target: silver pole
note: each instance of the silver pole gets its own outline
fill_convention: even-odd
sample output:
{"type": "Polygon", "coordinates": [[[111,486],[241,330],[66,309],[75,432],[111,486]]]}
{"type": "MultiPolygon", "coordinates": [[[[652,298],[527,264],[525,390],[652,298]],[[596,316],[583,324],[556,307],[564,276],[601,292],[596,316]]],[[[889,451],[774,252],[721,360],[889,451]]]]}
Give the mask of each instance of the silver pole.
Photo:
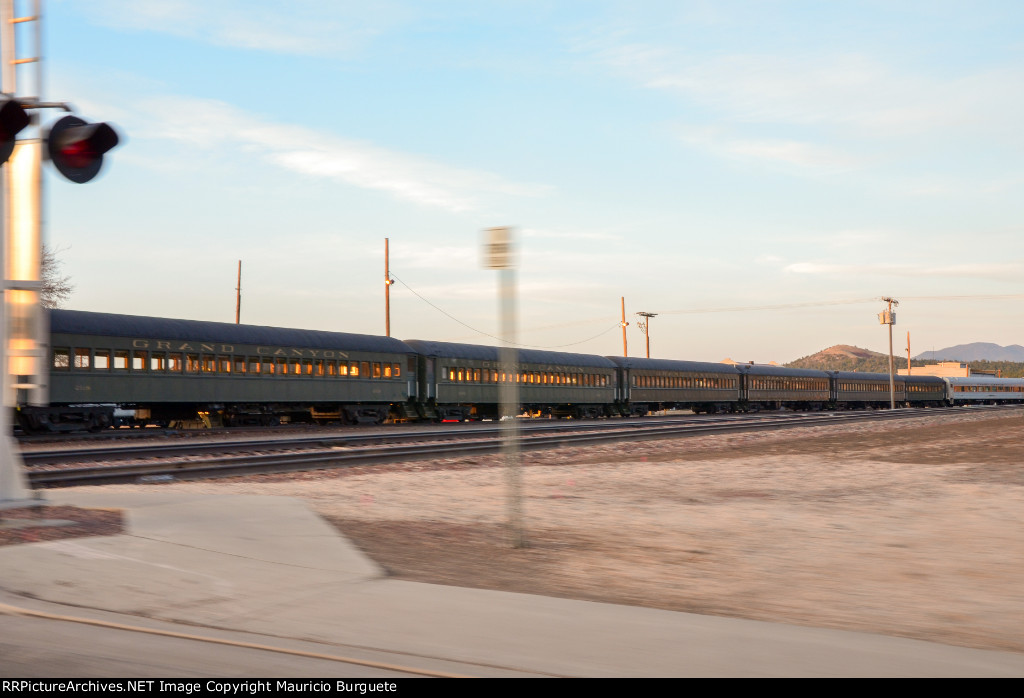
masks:
{"type": "Polygon", "coordinates": [[[510,545],[515,548],[522,548],[527,546],[523,522],[522,499],[522,480],[519,443],[519,423],[517,419],[520,409],[518,374],[518,352],[513,345],[516,341],[516,287],[515,268],[504,268],[499,271],[501,326],[502,341],[501,356],[502,371],[506,379],[501,384],[502,443],[506,471],[510,545]]]}
{"type": "MultiPolygon", "coordinates": [[[[0,502],[28,500],[31,496],[24,470],[20,452],[14,447],[11,435],[10,410],[9,403],[11,392],[10,362],[8,356],[8,320],[9,282],[8,255],[12,217],[9,165],[2,165],[0,170],[0,196],[2,211],[2,236],[0,240],[0,279],[2,283],[3,298],[0,302],[0,502]]],[[[0,70],[0,89],[7,94],[14,94],[16,90],[16,63],[14,9],[14,0],[0,0],[0,59],[2,63],[0,70]]]]}
{"type": "Polygon", "coordinates": [[[522,500],[522,480],[520,460],[518,415],[520,411],[518,372],[518,353],[516,349],[516,294],[515,255],[511,229],[506,227],[485,229],[484,251],[484,267],[499,270],[499,308],[502,343],[500,358],[499,416],[501,420],[502,449],[506,473],[509,541],[513,548],[527,547],[523,521],[522,500]]]}

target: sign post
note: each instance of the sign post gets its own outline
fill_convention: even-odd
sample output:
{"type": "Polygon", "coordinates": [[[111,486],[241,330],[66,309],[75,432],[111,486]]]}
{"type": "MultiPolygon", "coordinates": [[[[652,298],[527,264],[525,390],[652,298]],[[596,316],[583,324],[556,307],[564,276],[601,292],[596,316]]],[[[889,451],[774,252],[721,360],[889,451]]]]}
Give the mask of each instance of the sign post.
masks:
{"type": "Polygon", "coordinates": [[[509,538],[512,547],[519,548],[527,547],[523,522],[522,501],[522,480],[519,449],[519,426],[517,417],[520,412],[518,359],[516,347],[516,301],[515,252],[512,231],[509,227],[486,228],[483,244],[484,268],[499,270],[499,301],[501,322],[500,413],[502,429],[502,448],[505,464],[507,488],[509,538]]]}

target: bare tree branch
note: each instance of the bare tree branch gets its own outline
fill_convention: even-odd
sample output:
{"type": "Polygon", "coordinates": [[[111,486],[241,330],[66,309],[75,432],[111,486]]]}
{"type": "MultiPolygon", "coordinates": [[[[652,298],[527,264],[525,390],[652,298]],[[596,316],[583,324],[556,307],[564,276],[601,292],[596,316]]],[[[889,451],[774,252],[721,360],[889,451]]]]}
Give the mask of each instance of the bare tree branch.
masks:
{"type": "Polygon", "coordinates": [[[40,294],[40,304],[45,308],[58,308],[66,302],[74,290],[74,286],[70,282],[72,277],[60,275],[62,262],[58,259],[58,254],[62,249],[53,249],[44,243],[42,250],[40,269],[40,276],[42,283],[42,288],[40,294]]]}

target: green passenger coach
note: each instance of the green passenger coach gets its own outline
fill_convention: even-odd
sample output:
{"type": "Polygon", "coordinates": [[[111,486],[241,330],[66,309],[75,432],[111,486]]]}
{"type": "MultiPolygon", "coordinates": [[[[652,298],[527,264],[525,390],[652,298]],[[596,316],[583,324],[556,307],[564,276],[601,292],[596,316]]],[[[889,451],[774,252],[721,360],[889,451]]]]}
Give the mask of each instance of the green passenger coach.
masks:
{"type": "Polygon", "coordinates": [[[405,343],[391,338],[354,334],[117,315],[56,309],[49,314],[51,339],[50,402],[53,406],[81,405],[80,411],[22,407],[19,412],[20,421],[29,431],[81,428],[83,420],[91,428],[109,427],[111,404],[128,411],[135,422],[160,424],[199,419],[224,425],[277,423],[283,420],[361,422],[382,422],[391,413],[407,413],[416,382],[414,354],[405,343]]]}

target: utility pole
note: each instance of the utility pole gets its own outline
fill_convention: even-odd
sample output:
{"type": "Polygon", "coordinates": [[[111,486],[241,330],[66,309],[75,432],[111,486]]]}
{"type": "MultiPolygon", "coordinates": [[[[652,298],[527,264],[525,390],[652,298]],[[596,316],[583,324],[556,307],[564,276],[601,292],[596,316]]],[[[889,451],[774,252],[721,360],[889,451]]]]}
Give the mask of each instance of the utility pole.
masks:
{"type": "Polygon", "coordinates": [[[239,259],[238,264],[237,278],[236,293],[236,318],[235,320],[236,324],[240,324],[241,281],[241,273],[242,261],[239,259]]]}
{"type": "Polygon", "coordinates": [[[646,319],[644,320],[638,321],[637,325],[645,335],[646,343],[646,358],[650,358],[649,326],[651,318],[655,317],[658,313],[642,312],[636,312],[637,315],[646,319]]]}
{"type": "Polygon", "coordinates": [[[621,320],[620,325],[622,329],[623,351],[623,356],[628,358],[627,345],[627,337],[626,328],[629,324],[625,318],[624,297],[621,297],[621,320]]]}
{"type": "Polygon", "coordinates": [[[386,336],[390,337],[390,288],[394,283],[394,279],[391,278],[389,270],[389,239],[385,237],[384,275],[385,291],[385,324],[386,336]]]}
{"type": "Polygon", "coordinates": [[[907,368],[908,376],[912,374],[911,357],[910,333],[908,329],[907,336],[907,368]]]}
{"type": "Polygon", "coordinates": [[[888,309],[878,314],[880,324],[888,325],[889,343],[889,367],[890,389],[890,405],[891,409],[895,409],[894,360],[893,350],[892,327],[895,323],[895,314],[892,307],[900,305],[896,299],[889,297],[882,297],[882,301],[888,303],[888,309]]]}

